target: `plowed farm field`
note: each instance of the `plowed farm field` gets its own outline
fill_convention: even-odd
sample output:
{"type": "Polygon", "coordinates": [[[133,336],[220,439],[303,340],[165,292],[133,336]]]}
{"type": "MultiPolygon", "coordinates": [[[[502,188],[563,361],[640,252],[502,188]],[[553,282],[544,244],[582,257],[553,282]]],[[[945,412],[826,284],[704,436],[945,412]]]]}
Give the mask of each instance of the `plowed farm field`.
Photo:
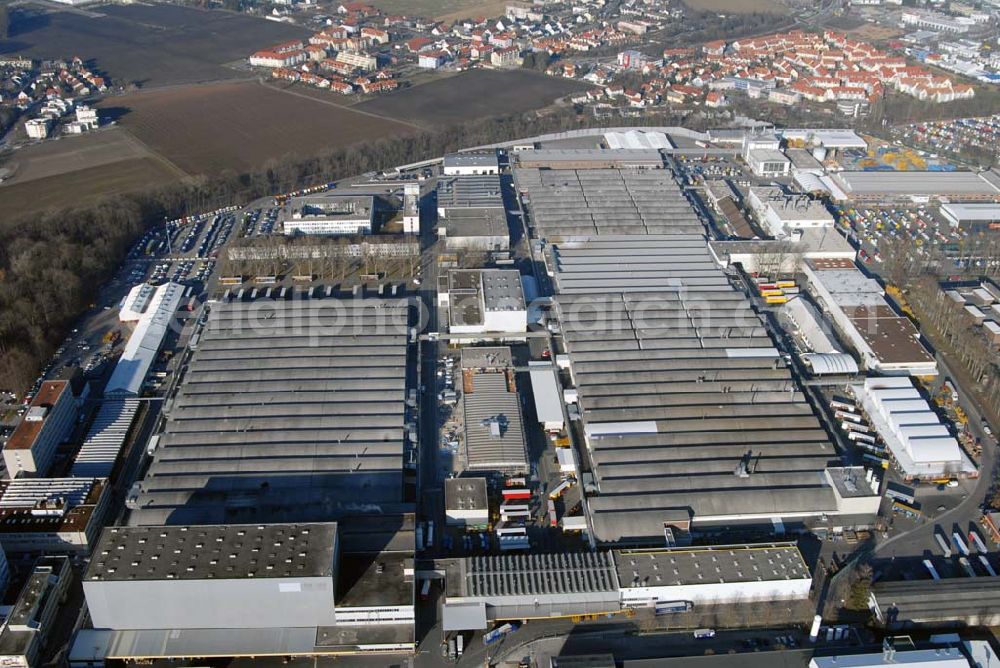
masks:
{"type": "Polygon", "coordinates": [[[279,90],[254,82],[238,82],[155,90],[105,100],[100,107],[117,118],[119,123],[150,148],[189,174],[215,174],[227,169],[242,172],[261,166],[270,159],[292,154],[307,155],[326,148],[346,146],[391,135],[413,132],[414,126],[353,110],[338,104],[279,90]]]}

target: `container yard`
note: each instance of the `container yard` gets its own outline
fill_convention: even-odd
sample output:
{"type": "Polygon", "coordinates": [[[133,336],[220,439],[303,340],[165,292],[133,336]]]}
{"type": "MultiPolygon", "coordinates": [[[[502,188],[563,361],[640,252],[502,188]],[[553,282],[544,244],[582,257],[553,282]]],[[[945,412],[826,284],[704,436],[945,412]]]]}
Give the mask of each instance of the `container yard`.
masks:
{"type": "Polygon", "coordinates": [[[969,236],[969,232],[952,227],[943,221],[937,212],[925,206],[911,208],[835,207],[836,221],[841,230],[862,246],[859,256],[866,263],[882,263],[882,258],[879,247],[883,240],[902,239],[913,243],[919,254],[931,248],[942,248],[946,251],[956,247],[963,239],[969,236]]]}
{"type": "Polygon", "coordinates": [[[967,153],[970,149],[988,154],[1000,155],[1000,145],[996,142],[1000,134],[1000,113],[987,117],[958,119],[945,121],[908,124],[895,129],[894,133],[900,140],[938,152],[949,154],[958,154],[967,153]]]}

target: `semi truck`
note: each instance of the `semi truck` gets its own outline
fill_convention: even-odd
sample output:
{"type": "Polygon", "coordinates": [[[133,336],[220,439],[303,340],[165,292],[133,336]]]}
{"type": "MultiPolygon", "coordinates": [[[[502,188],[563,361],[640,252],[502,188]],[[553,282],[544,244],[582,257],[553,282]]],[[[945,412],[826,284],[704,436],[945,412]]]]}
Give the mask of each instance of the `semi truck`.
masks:
{"type": "Polygon", "coordinates": [[[490,631],[483,635],[483,644],[488,645],[492,644],[500,640],[506,636],[516,631],[521,626],[517,623],[506,623],[490,631]]]}
{"type": "Polygon", "coordinates": [[[954,532],[953,531],[952,540],[955,545],[960,553],[964,556],[968,556],[970,552],[964,538],[958,531],[954,532]]]}
{"type": "Polygon", "coordinates": [[[951,548],[948,543],[942,535],[938,533],[935,533],[935,538],[941,548],[943,553],[946,558],[950,558],[952,554],[951,548]]]}

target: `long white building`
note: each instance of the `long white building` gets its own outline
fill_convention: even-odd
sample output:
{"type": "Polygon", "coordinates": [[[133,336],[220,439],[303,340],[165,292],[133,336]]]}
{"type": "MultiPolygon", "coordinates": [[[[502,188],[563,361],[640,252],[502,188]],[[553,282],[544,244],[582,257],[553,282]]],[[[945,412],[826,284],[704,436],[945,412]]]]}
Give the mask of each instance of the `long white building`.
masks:
{"type": "Polygon", "coordinates": [[[313,195],[292,198],[286,206],[283,215],[283,228],[285,236],[304,235],[350,235],[371,234],[373,230],[375,204],[373,196],[327,195],[313,195]]]}
{"type": "Polygon", "coordinates": [[[184,293],[184,286],[176,283],[165,283],[157,288],[141,307],[143,288],[130,292],[122,311],[122,317],[137,316],[136,324],[116,367],[105,388],[105,396],[138,396],[148,373],[173,322],[184,293]]]}
{"type": "Polygon", "coordinates": [[[909,377],[869,377],[864,383],[852,386],[855,395],[902,472],[907,479],[933,479],[949,476],[966,476],[975,473],[976,468],[947,428],[915,387],[909,377]]]}

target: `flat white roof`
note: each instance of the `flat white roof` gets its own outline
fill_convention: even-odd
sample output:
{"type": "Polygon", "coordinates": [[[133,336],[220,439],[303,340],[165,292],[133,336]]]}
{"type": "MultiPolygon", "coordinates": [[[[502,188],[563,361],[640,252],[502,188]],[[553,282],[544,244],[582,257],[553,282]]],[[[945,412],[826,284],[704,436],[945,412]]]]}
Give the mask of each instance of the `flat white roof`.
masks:
{"type": "Polygon", "coordinates": [[[969,662],[957,648],[936,649],[905,651],[897,651],[889,659],[881,652],[876,653],[822,657],[813,657],[810,662],[810,668],[865,668],[879,666],[891,666],[895,668],[908,668],[914,666],[924,666],[928,664],[935,664],[935,668],[969,668],[969,662]]]}
{"type": "Polygon", "coordinates": [[[941,206],[942,213],[951,216],[954,220],[985,221],[989,222],[1000,220],[1000,204],[996,203],[946,203],[941,206]]]}
{"type": "Polygon", "coordinates": [[[138,321],[112,374],[105,389],[105,395],[118,394],[138,395],[148,372],[163,342],[183,295],[184,286],[176,283],[167,283],[158,287],[147,308],[138,321]]]}
{"type": "Polygon", "coordinates": [[[541,364],[529,363],[531,384],[537,416],[540,423],[564,423],[561,396],[553,367],[547,361],[541,364]]]}
{"type": "Polygon", "coordinates": [[[854,131],[849,129],[787,129],[779,131],[784,140],[800,139],[808,142],[815,146],[822,146],[828,148],[857,148],[862,149],[867,148],[867,142],[854,131]]]}

